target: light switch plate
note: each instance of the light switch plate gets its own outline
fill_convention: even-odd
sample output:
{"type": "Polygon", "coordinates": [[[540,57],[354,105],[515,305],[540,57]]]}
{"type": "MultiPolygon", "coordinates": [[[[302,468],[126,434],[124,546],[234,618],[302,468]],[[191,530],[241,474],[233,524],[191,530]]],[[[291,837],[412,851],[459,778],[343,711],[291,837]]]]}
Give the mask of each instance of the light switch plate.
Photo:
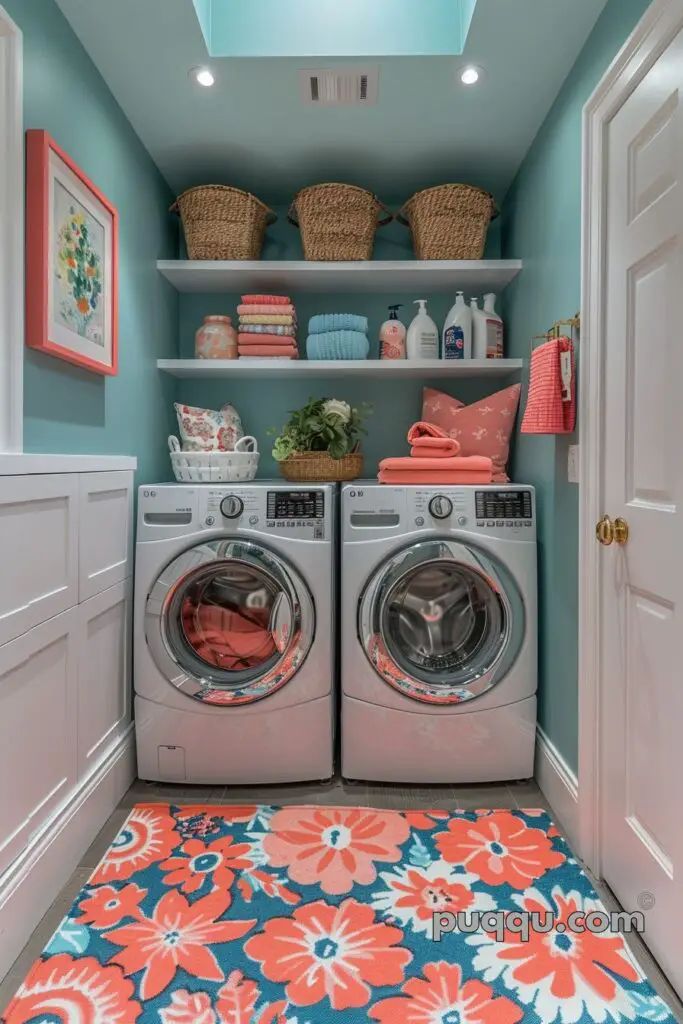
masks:
{"type": "Polygon", "coordinates": [[[568,482],[579,484],[579,445],[570,445],[568,449],[568,462],[567,466],[568,478],[568,482]]]}

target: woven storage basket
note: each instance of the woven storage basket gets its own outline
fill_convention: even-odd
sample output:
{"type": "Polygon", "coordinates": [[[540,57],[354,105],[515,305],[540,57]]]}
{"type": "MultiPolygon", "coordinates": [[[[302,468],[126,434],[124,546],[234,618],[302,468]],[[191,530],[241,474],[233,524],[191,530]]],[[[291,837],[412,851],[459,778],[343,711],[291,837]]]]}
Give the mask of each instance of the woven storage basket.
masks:
{"type": "Polygon", "coordinates": [[[339,459],[332,458],[327,452],[309,452],[293,455],[279,463],[280,470],[285,479],[294,482],[341,482],[355,479],[361,476],[363,468],[363,458],[361,452],[353,452],[339,459]]]}
{"type": "Polygon", "coordinates": [[[394,217],[374,194],[360,187],[338,183],[325,183],[303,189],[295,196],[287,219],[300,228],[305,259],[323,261],[348,261],[371,260],[377,227],[389,223],[394,217]],[[387,216],[380,217],[382,210],[387,216]]]}
{"type": "Polygon", "coordinates": [[[446,184],[418,192],[406,203],[398,216],[400,222],[410,226],[416,258],[423,260],[477,260],[483,257],[487,231],[490,221],[497,213],[493,197],[484,190],[464,184],[446,184]]]}
{"type": "Polygon", "coordinates": [[[170,209],[181,215],[189,259],[197,260],[256,260],[260,258],[266,226],[277,219],[276,215],[255,196],[233,187],[221,185],[207,185],[189,189],[180,195],[170,209]]]}

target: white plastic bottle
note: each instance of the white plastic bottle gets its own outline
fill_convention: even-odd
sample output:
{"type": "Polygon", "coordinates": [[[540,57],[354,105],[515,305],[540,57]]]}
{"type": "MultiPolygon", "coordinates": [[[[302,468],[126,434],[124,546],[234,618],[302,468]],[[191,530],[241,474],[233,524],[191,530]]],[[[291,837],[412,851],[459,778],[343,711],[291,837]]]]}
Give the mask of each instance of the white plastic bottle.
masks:
{"type": "Polygon", "coordinates": [[[407,340],[407,359],[438,359],[438,329],[426,310],[426,299],[414,300],[420,307],[418,312],[412,321],[408,329],[407,340]]]}
{"type": "Polygon", "coordinates": [[[504,328],[502,318],[495,312],[495,303],[496,295],[493,293],[487,293],[484,297],[484,311],[486,318],[487,344],[487,358],[503,358],[504,354],[504,328]]]}
{"type": "Polygon", "coordinates": [[[446,360],[471,358],[472,320],[472,312],[465,302],[463,292],[457,292],[455,304],[448,313],[443,330],[443,348],[442,357],[446,360]]]}
{"type": "Polygon", "coordinates": [[[477,297],[472,297],[470,301],[470,307],[472,315],[472,359],[485,360],[487,357],[487,314],[479,308],[477,297]]]}

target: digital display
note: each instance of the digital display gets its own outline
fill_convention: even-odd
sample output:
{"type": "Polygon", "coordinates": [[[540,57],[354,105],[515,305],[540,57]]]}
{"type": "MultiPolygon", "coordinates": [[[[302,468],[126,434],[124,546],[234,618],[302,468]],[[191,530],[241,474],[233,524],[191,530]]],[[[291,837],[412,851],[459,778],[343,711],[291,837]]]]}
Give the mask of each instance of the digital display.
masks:
{"type": "Polygon", "coordinates": [[[521,490],[517,491],[504,490],[506,491],[476,491],[475,499],[476,516],[478,520],[489,519],[507,520],[532,518],[532,495],[530,491],[521,490]]]}
{"type": "Polygon", "coordinates": [[[319,519],[324,517],[325,507],[325,493],[321,490],[278,491],[269,491],[267,495],[267,515],[269,520],[296,519],[319,519]]]}

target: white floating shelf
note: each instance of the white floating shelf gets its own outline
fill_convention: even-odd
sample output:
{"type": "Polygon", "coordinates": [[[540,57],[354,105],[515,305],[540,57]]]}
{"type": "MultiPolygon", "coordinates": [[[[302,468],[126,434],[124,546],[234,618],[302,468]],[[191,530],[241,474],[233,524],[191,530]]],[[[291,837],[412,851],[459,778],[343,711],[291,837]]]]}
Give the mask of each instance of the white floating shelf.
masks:
{"type": "Polygon", "coordinates": [[[218,261],[162,260],[157,263],[158,269],[180,293],[229,293],[286,291],[292,293],[328,294],[339,293],[398,293],[410,292],[429,295],[440,292],[452,293],[458,288],[470,293],[501,292],[522,269],[522,260],[443,261],[406,261],[320,262],[294,261],[218,261]]]}
{"type": "Polygon", "coordinates": [[[346,377],[394,379],[445,378],[497,378],[508,377],[520,372],[523,366],[522,359],[459,360],[282,360],[261,358],[232,360],[164,359],[158,360],[157,365],[160,370],[182,379],[277,379],[346,377]]]}

